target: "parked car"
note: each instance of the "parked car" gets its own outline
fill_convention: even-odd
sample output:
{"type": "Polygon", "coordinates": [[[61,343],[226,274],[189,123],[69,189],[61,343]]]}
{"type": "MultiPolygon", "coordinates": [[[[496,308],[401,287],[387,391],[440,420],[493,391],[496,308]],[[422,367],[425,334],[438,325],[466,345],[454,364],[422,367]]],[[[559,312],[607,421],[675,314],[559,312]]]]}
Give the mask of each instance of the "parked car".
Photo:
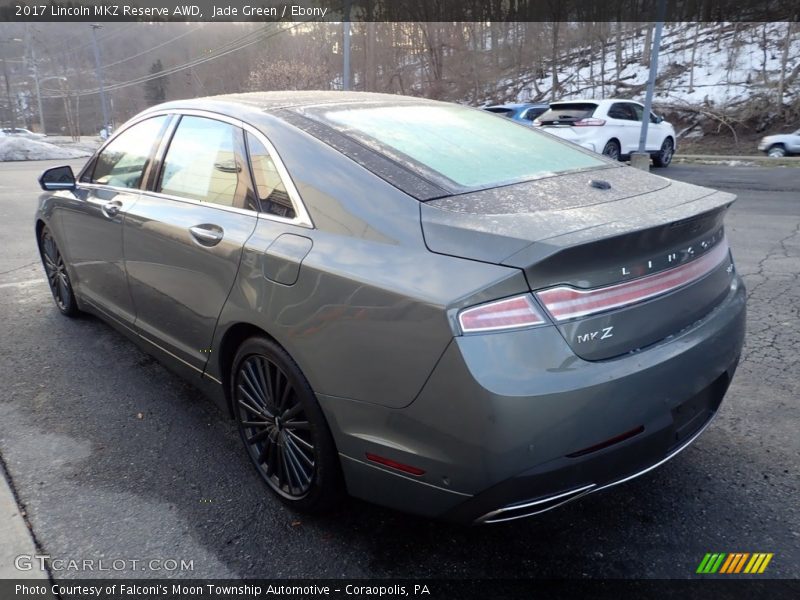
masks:
{"type": "Polygon", "coordinates": [[[766,136],[761,139],[758,145],[758,150],[766,153],[768,156],[778,158],[796,154],[800,154],[800,128],[792,133],[766,136]]]}
{"type": "Polygon", "coordinates": [[[549,109],[549,105],[545,103],[512,103],[508,104],[496,105],[484,107],[483,110],[529,125],[540,115],[549,109]]]}
{"type": "Polygon", "coordinates": [[[45,134],[37,133],[31,131],[23,128],[5,128],[2,130],[5,135],[10,136],[24,137],[24,138],[36,140],[45,138],[47,136],[45,134]]]}
{"type": "Polygon", "coordinates": [[[265,484],[290,507],[313,512],[330,507],[343,492],[400,510],[462,522],[492,523],[533,515],[648,472],[683,450],[709,425],[735,372],[744,337],[745,293],[731,256],[722,221],[735,196],[633,170],[554,137],[465,106],[382,94],[294,91],[246,94],[170,102],[148,109],[120,128],[74,177],[69,166],[45,170],[35,224],[36,239],[58,311],[70,317],[84,311],[100,316],[207,393],[235,419],[246,451],[265,484]]]}
{"type": "MultiPolygon", "coordinates": [[[[642,104],[629,100],[607,99],[605,100],[587,100],[565,101],[551,103],[549,110],[534,121],[534,125],[549,133],[616,160],[627,160],[631,153],[638,150],[644,108],[642,104]]],[[[645,148],[651,155],[655,167],[666,167],[671,163],[676,147],[676,135],[672,125],[651,111],[645,148]]]]}

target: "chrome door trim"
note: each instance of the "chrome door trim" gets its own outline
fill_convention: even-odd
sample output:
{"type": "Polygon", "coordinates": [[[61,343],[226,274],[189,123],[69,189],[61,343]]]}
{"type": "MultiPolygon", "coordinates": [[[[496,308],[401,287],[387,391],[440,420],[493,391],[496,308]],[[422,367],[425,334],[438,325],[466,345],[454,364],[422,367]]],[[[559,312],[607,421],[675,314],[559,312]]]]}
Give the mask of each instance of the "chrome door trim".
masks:
{"type": "MultiPolygon", "coordinates": [[[[262,219],[314,229],[314,224],[291,177],[275,147],[259,129],[238,119],[217,112],[193,109],[163,109],[146,113],[127,123],[124,129],[118,130],[96,151],[92,158],[102,152],[110,142],[134,125],[147,119],[163,115],[184,116],[197,116],[221,121],[235,126],[254,135],[266,148],[286,189],[294,208],[296,217],[292,218],[281,217],[267,213],[184,198],[139,188],[119,188],[91,183],[79,183],[86,169],[91,162],[91,158],[77,176],[78,186],[130,191],[134,190],[159,198],[181,201],[217,208],[241,214],[252,215],[262,219]]],[[[165,132],[162,141],[171,140],[179,119],[174,119],[165,132]]],[[[155,161],[162,161],[166,153],[168,144],[161,143],[157,150],[155,161]]]]}

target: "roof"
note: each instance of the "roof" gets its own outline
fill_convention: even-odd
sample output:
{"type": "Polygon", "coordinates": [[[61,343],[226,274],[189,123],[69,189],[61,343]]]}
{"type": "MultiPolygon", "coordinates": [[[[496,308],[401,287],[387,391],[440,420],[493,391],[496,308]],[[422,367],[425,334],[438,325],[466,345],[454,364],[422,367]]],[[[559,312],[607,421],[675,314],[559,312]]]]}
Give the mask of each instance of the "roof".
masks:
{"type": "Polygon", "coordinates": [[[425,104],[438,102],[423,98],[381,93],[333,91],[267,91],[235,94],[229,94],[173,101],[160,105],[151,109],[189,108],[205,109],[210,102],[221,104],[235,104],[252,109],[270,111],[285,108],[332,104],[369,103],[408,103],[425,104]]]}
{"type": "Polygon", "coordinates": [[[643,104],[640,102],[630,98],[608,98],[604,99],[582,98],[578,98],[574,99],[568,99],[555,101],[550,104],[577,103],[592,103],[600,105],[603,104],[608,104],[616,102],[631,102],[639,104],[643,104]]]}
{"type": "Polygon", "coordinates": [[[498,108],[505,108],[514,109],[532,107],[538,106],[545,107],[550,105],[546,102],[538,102],[534,103],[531,102],[527,103],[509,103],[492,105],[481,107],[485,109],[498,108]]]}

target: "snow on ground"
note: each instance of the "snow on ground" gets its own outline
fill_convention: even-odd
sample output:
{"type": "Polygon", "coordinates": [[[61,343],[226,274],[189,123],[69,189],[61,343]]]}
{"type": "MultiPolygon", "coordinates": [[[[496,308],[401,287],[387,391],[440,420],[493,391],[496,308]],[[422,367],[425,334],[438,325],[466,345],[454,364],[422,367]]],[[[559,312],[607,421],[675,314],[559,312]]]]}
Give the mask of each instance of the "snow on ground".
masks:
{"type": "Polygon", "coordinates": [[[0,161],[16,161],[78,158],[90,156],[92,152],[85,148],[76,148],[61,146],[46,142],[17,137],[8,136],[0,138],[0,161]]]}
{"type": "MultiPolygon", "coordinates": [[[[785,38],[787,22],[750,24],[721,23],[673,23],[665,25],[659,60],[659,76],[667,75],[656,89],[655,103],[688,104],[698,106],[723,106],[743,100],[758,92],[774,93],[780,75],[781,43],[785,38]],[[690,68],[693,53],[695,66],[690,68]]],[[[614,44],[612,36],[608,41],[604,66],[597,50],[591,65],[578,68],[567,66],[559,71],[563,99],[613,97],[617,77],[614,44]],[[601,87],[601,70],[606,84],[601,87]]],[[[625,63],[618,77],[628,86],[644,86],[647,81],[650,67],[642,66],[636,59],[641,58],[645,35],[624,38],[625,63]]],[[[789,74],[800,62],[800,36],[795,32],[791,39],[787,68],[789,74]]],[[[535,87],[530,84],[517,92],[517,101],[528,101],[535,93],[535,87]]],[[[548,92],[551,85],[551,74],[536,81],[539,91],[548,92]]],[[[783,102],[790,102],[800,92],[796,86],[785,90],[783,102]]],[[[625,96],[624,92],[618,90],[617,95],[625,96]]]]}

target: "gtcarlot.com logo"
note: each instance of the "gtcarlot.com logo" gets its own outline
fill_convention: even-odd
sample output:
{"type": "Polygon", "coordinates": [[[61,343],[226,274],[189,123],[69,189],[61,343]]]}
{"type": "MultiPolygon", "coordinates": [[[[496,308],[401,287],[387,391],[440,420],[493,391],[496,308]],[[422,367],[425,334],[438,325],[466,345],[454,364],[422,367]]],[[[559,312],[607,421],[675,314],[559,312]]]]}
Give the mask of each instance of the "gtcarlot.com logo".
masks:
{"type": "Polygon", "coordinates": [[[773,553],[707,553],[697,568],[696,573],[701,574],[759,574],[764,573],[773,556],[773,553]]]}
{"type": "Polygon", "coordinates": [[[43,571],[47,569],[58,572],[65,571],[87,572],[92,571],[153,571],[157,572],[194,571],[193,560],[166,558],[130,559],[113,558],[91,559],[55,558],[45,554],[36,554],[34,555],[17,555],[14,562],[15,568],[20,571],[38,570],[43,571]]]}

